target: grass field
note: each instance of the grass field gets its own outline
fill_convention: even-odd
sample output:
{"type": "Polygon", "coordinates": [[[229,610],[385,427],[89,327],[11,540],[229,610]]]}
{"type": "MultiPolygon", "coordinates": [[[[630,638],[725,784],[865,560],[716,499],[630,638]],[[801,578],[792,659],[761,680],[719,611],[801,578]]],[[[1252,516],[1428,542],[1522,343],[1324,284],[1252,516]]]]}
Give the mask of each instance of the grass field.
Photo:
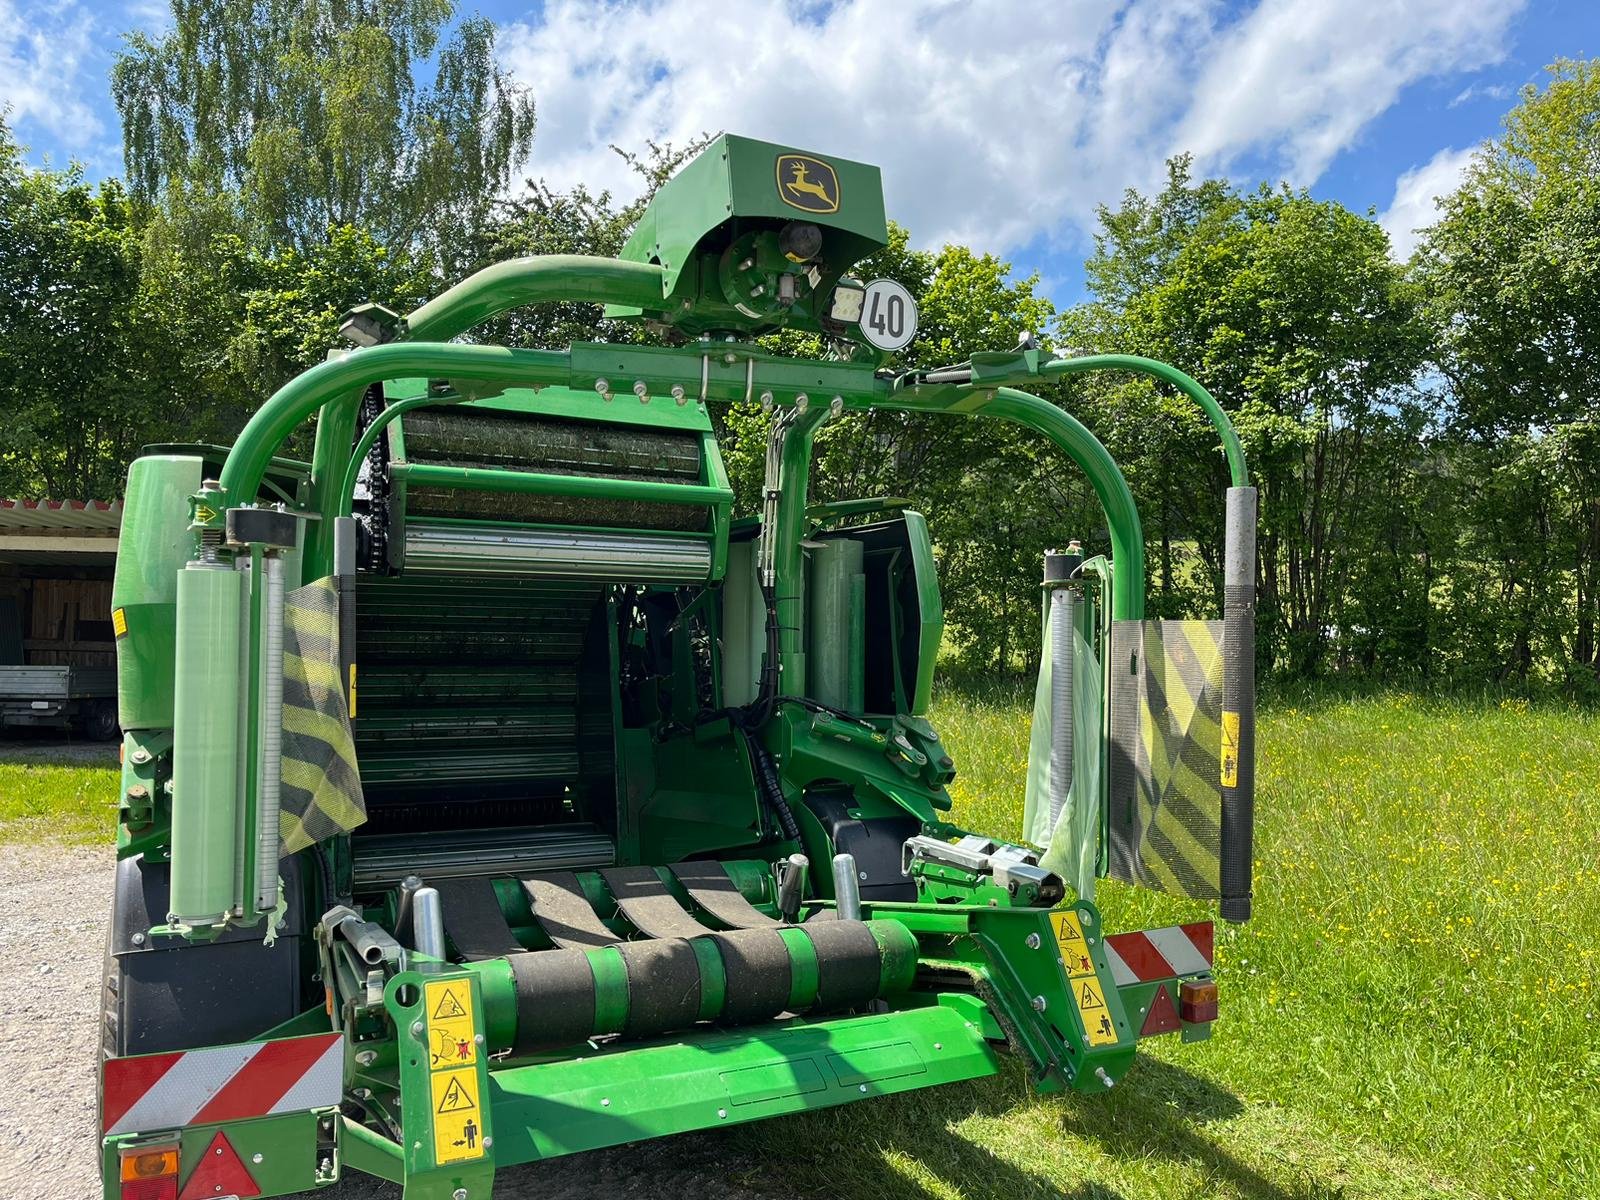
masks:
{"type": "MultiPolygon", "coordinates": [[[[1445,1196],[1578,1198],[1600,1196],[1600,1005],[1594,932],[1600,929],[1600,718],[1567,710],[1396,697],[1268,706],[1261,720],[1255,919],[1243,929],[1218,929],[1222,1018],[1210,1043],[1185,1047],[1164,1038],[1109,1097],[1033,1099],[1019,1076],[812,1117],[756,1133],[814,1188],[842,1196],[1066,1196],[1081,1200],[1235,1197],[1263,1200],[1445,1196]]],[[[959,764],[957,819],[1001,836],[1019,834],[1030,698],[1020,693],[982,701],[945,698],[934,716],[959,764]]],[[[1106,883],[1097,897],[1111,929],[1142,928],[1197,914],[1192,906],[1106,883]]]]}
{"type": "MultiPolygon", "coordinates": [[[[1034,1098],[1014,1067],[995,1079],[707,1135],[732,1174],[763,1188],[857,1200],[882,1197],[1068,1197],[1072,1200],[1315,1200],[1420,1197],[1593,1197],[1600,1193],[1600,1001],[1594,931],[1600,930],[1600,717],[1516,703],[1470,703],[1399,696],[1271,704],[1261,716],[1256,920],[1243,929],[1220,930],[1217,953],[1224,1016],[1206,1045],[1159,1041],[1117,1090],[1103,1097],[1034,1098]]],[[[996,835],[1018,835],[1030,699],[1021,692],[980,699],[945,698],[934,715],[962,770],[955,788],[958,820],[996,835]]],[[[116,782],[109,768],[0,763],[0,836],[99,837],[116,782]]],[[[1191,906],[1106,883],[1097,897],[1112,928],[1133,929],[1200,914],[1191,906]]]]}
{"type": "Polygon", "coordinates": [[[98,843],[110,846],[114,838],[118,775],[115,765],[115,748],[88,761],[72,761],[84,755],[63,755],[23,742],[0,742],[0,841],[16,842],[38,837],[72,843],[98,843]]]}

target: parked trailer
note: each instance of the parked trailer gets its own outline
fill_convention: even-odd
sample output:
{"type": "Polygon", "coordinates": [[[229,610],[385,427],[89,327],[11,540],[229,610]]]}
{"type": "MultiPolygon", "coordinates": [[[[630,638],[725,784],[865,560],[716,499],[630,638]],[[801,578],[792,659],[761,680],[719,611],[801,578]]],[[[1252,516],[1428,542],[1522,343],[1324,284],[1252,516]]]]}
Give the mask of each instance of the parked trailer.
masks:
{"type": "Polygon", "coordinates": [[[483,1200],[503,1167],[680,1132],[746,1122],[994,1074],[1002,1052],[1022,1057],[1038,1090],[1103,1093],[1124,1077],[1144,1036],[1208,1037],[1217,1013],[1211,922],[1114,934],[1093,899],[1100,876],[1218,902],[1227,920],[1248,918],[1253,797],[1253,492],[1228,418],[1198,383],[1167,365],[1123,356],[1060,357],[1027,343],[927,372],[887,366],[916,333],[913,297],[895,281],[857,278],[853,265],[888,241],[878,173],[870,166],[727,135],[660,189],[619,259],[536,257],[491,266],[405,317],[368,304],[344,323],[355,344],[266,399],[226,455],[168,446],[131,465],[114,597],[124,753],[113,920],[106,968],[101,1152],[107,1200],[287,1195],[360,1171],[401,1183],[407,1200],[483,1200]],[[961,828],[950,819],[954,760],[928,715],[943,618],[930,524],[903,501],[871,497],[815,505],[808,493],[815,437],[827,422],[870,411],[1015,421],[1040,434],[1087,476],[1105,510],[1108,554],[1051,554],[1040,589],[1044,645],[1022,845],[961,828]],[[1023,388],[1097,369],[1146,373],[1195,399],[1217,427],[1231,475],[1223,620],[1145,622],[1142,528],[1126,482],[1104,447],[1066,409],[1023,388]],[[657,339],[522,351],[454,340],[489,318],[527,304],[595,302],[657,339]],[[737,513],[711,412],[732,402],[771,415],[758,510],[737,513]],[[756,339],[783,328],[815,335],[821,358],[783,356],[756,339]],[[290,434],[316,418],[310,462],[281,457],[290,434]]]}

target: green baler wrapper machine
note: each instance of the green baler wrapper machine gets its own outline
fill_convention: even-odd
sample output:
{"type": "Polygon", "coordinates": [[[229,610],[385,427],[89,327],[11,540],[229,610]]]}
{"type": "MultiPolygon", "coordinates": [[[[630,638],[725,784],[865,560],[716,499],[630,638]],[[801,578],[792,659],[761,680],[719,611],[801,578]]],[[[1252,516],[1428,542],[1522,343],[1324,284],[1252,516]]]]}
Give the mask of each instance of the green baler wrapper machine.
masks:
{"type": "Polygon", "coordinates": [[[106,1197],[283,1195],[330,1185],[351,1169],[403,1182],[406,1197],[489,1197],[498,1167],[988,1075],[1005,1049],[1024,1057],[1040,1090],[1104,1091],[1124,1076],[1142,1036],[1208,1037],[1216,1006],[1210,922],[1111,935],[1092,900],[1096,873],[1220,903],[1224,918],[1248,917],[1252,813],[1254,495],[1232,427],[1205,389],[1174,368],[1131,356],[1058,357],[1027,345],[928,372],[884,369],[916,318],[897,286],[849,274],[887,235],[877,169],[727,135],[661,189],[619,260],[537,257],[489,267],[406,317],[367,305],[346,320],[355,350],[334,354],[265,401],[232,447],[155,447],[131,466],[114,596],[124,754],[116,892],[107,965],[101,1112],[106,1197]],[[1106,512],[1109,556],[1051,555],[1044,583],[1046,654],[1029,797],[1032,845],[1008,845],[948,821],[954,764],[927,715],[943,621],[929,524],[901,500],[807,502],[813,439],[824,422],[870,408],[1007,419],[1043,433],[1088,477],[1106,512]],[[1221,622],[1144,622],[1143,533],[1127,484],[1101,443],[1064,409],[1020,388],[1096,369],[1146,373],[1194,397],[1217,425],[1231,468],[1224,612],[1221,622]],[[525,304],[595,301],[671,342],[518,350],[453,341],[491,316],[525,304]],[[709,406],[757,401],[773,414],[760,513],[736,515],[709,406]],[[819,335],[826,358],[785,358],[755,339],[784,327],[819,335]],[[286,438],[315,418],[311,462],[282,457],[286,438]]]}

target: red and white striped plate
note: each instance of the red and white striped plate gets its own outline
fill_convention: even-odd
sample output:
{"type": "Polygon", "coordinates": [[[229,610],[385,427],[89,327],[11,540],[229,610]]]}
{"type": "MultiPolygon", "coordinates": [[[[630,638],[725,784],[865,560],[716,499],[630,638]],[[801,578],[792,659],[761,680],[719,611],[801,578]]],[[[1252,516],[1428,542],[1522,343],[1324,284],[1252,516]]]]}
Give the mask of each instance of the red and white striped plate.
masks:
{"type": "Polygon", "coordinates": [[[1212,922],[1199,922],[1179,926],[1110,935],[1105,938],[1107,956],[1115,984],[1120,987],[1142,982],[1152,982],[1211,972],[1214,958],[1213,927],[1212,922]]]}
{"type": "Polygon", "coordinates": [[[342,1097],[343,1034],[333,1033],[107,1060],[104,1066],[102,1120],[104,1135],[171,1129],[192,1125],[219,1123],[337,1105],[342,1097]]]}

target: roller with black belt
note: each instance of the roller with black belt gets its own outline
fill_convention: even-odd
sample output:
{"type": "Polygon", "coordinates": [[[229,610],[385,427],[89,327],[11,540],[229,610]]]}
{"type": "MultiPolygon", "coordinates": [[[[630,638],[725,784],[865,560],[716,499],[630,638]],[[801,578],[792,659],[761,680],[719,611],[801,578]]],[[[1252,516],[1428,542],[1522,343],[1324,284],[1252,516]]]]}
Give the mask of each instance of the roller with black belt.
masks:
{"type": "Polygon", "coordinates": [[[647,1038],[707,1022],[737,1026],[770,1020],[784,1014],[840,1012],[906,991],[913,984],[918,958],[917,938],[900,922],[839,920],[816,916],[802,925],[787,925],[755,907],[722,863],[698,862],[673,866],[670,887],[663,871],[647,866],[616,867],[583,877],[569,872],[549,872],[522,881],[535,925],[555,949],[527,950],[505,918],[506,898],[488,878],[444,880],[439,883],[445,930],[455,951],[484,976],[486,1018],[497,1048],[521,1056],[604,1037],[647,1038]],[[598,910],[615,908],[615,916],[603,921],[598,910]]]}
{"type": "MultiPolygon", "coordinates": [[[[784,1013],[820,1013],[846,1011],[910,989],[917,969],[917,938],[899,922],[814,920],[802,926],[710,932],[695,938],[648,939],[592,949],[558,949],[518,954],[471,964],[489,975],[510,969],[516,1006],[515,1036],[510,1048],[515,1057],[577,1044],[599,1037],[649,1038],[705,1022],[738,1026],[770,1020],[784,1013]]],[[[501,989],[485,987],[487,1005],[501,989]]],[[[489,1012],[489,1027],[505,1027],[489,1012]]]]}

